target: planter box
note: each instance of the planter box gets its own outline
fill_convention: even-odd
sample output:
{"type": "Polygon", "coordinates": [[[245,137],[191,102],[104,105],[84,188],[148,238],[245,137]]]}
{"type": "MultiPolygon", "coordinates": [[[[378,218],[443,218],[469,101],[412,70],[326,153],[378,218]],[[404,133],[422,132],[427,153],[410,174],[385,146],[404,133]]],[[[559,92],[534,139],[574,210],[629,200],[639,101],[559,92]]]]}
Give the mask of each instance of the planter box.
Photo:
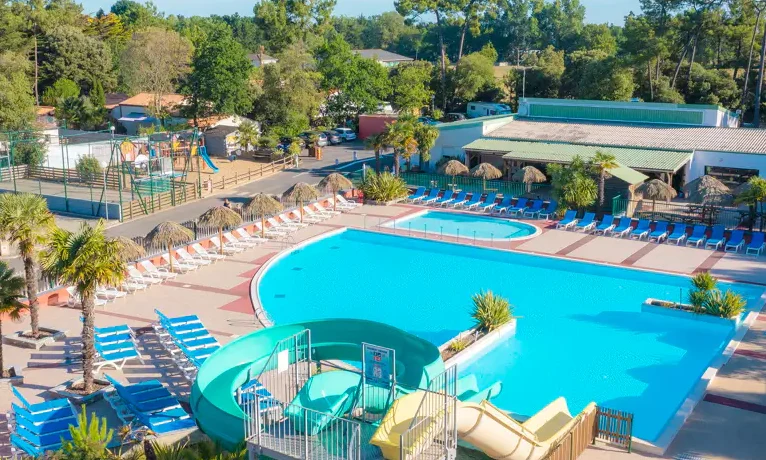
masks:
{"type": "Polygon", "coordinates": [[[82,395],[68,390],[69,387],[75,384],[83,382],[83,378],[77,378],[65,382],[48,390],[49,393],[70,399],[75,405],[89,404],[103,399],[104,393],[107,391],[112,389],[113,387],[109,381],[97,378],[93,381],[101,385],[108,385],[88,395],[82,395]]]}
{"type": "Polygon", "coordinates": [[[19,332],[9,335],[3,335],[2,340],[3,344],[25,348],[38,350],[44,346],[57,341],[65,337],[68,331],[64,331],[48,328],[40,327],[40,331],[51,335],[37,340],[21,336],[31,331],[25,331],[19,332]]]}
{"type": "Polygon", "coordinates": [[[736,329],[741,325],[745,315],[740,315],[734,318],[723,318],[701,313],[694,312],[692,306],[687,304],[679,304],[672,302],[657,299],[647,298],[642,305],[641,311],[647,313],[662,314],[668,316],[672,316],[683,319],[700,321],[717,324],[727,324],[731,325],[736,329]],[[674,305],[673,306],[655,305],[660,302],[674,305]]]}
{"type": "MultiPolygon", "coordinates": [[[[489,352],[497,343],[515,335],[517,321],[513,318],[509,323],[481,337],[466,348],[449,358],[445,363],[445,369],[455,364],[459,367],[470,361],[489,352]]],[[[459,334],[455,337],[446,342],[439,347],[440,351],[446,350],[453,341],[475,333],[474,329],[470,329],[459,334]]]]}
{"type": "Polygon", "coordinates": [[[0,378],[0,387],[4,387],[9,385],[16,385],[23,384],[24,380],[23,376],[21,372],[21,367],[13,365],[7,368],[14,376],[7,378],[0,378]]]}

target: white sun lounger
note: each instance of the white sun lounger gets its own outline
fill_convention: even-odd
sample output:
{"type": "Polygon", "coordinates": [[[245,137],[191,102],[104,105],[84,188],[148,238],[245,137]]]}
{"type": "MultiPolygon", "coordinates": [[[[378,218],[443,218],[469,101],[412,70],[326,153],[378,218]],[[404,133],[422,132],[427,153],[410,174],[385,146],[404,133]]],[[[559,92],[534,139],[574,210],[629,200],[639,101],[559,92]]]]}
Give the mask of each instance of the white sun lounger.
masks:
{"type": "Polygon", "coordinates": [[[266,238],[263,238],[259,235],[252,235],[247,232],[244,228],[238,228],[233,231],[236,237],[241,241],[250,242],[254,242],[260,244],[262,244],[268,241],[266,238]]]}
{"type": "Polygon", "coordinates": [[[210,260],[222,260],[226,258],[226,256],[221,254],[213,253],[208,251],[199,243],[192,244],[192,248],[195,252],[195,253],[200,255],[200,257],[210,260]]]}
{"type": "Polygon", "coordinates": [[[305,216],[309,216],[310,218],[314,218],[324,220],[329,218],[333,216],[332,215],[320,213],[313,210],[308,206],[304,206],[303,208],[304,218],[305,220],[305,216]]]}
{"type": "Polygon", "coordinates": [[[124,280],[120,286],[121,288],[128,292],[134,292],[140,290],[145,290],[148,286],[145,284],[133,281],[128,280],[124,280]]]}
{"type": "Polygon", "coordinates": [[[349,209],[353,209],[362,205],[353,200],[349,200],[339,194],[334,197],[337,201],[336,207],[340,209],[342,208],[349,209]]]}
{"type": "Polygon", "coordinates": [[[318,203],[314,203],[314,206],[320,214],[337,215],[341,214],[341,211],[338,211],[329,209],[325,209],[321,204],[317,202],[318,203]]]}
{"type": "Polygon", "coordinates": [[[203,257],[198,254],[191,255],[185,248],[180,248],[175,250],[176,255],[179,257],[182,263],[187,264],[202,266],[211,265],[212,261],[203,257]]]}
{"type": "Polygon", "coordinates": [[[160,284],[163,280],[149,276],[145,276],[136,268],[132,265],[127,265],[128,278],[132,281],[139,282],[148,285],[160,284]]]}
{"type": "Polygon", "coordinates": [[[292,233],[299,230],[302,227],[292,224],[292,225],[285,222],[278,222],[274,217],[267,219],[267,223],[272,227],[269,228],[276,230],[286,233],[292,233]]]}
{"type": "MultiPolygon", "coordinates": [[[[67,306],[74,307],[82,304],[80,296],[78,292],[75,287],[71,286],[66,289],[68,295],[67,306]]],[[[109,302],[106,299],[97,297],[94,298],[94,303],[96,307],[105,305],[109,302]]]]}
{"type": "Polygon", "coordinates": [[[245,248],[226,243],[222,244],[218,237],[211,237],[210,240],[211,244],[215,247],[216,251],[231,255],[243,252],[245,248]]]}
{"type": "Polygon", "coordinates": [[[154,278],[159,278],[157,279],[164,280],[173,279],[177,277],[177,274],[169,271],[163,267],[159,268],[154,265],[150,260],[144,260],[138,263],[144,268],[145,273],[154,278]]]}
{"type": "Polygon", "coordinates": [[[274,238],[284,237],[289,233],[283,229],[281,230],[270,227],[266,227],[265,230],[261,227],[261,223],[254,223],[255,227],[258,232],[262,232],[268,237],[276,237],[274,238]]]}
{"type": "Polygon", "coordinates": [[[260,243],[252,241],[248,241],[241,239],[236,238],[231,232],[225,232],[223,235],[225,242],[236,247],[251,248],[255,247],[260,245],[260,243]]]}
{"type": "MultiPolygon", "coordinates": [[[[278,226],[283,226],[299,228],[303,228],[308,227],[311,223],[295,221],[289,217],[285,212],[277,217],[282,221],[278,223],[278,226]]],[[[271,221],[276,219],[271,218],[269,221],[270,224],[275,225],[271,221]]]]}
{"type": "MultiPolygon", "coordinates": [[[[186,272],[195,270],[200,266],[193,264],[186,263],[179,261],[174,255],[173,259],[173,263],[172,267],[174,271],[181,273],[186,273],[186,272]]],[[[163,260],[170,266],[170,256],[167,252],[162,255],[163,260]]]]}
{"type": "Polygon", "coordinates": [[[97,298],[101,298],[108,301],[126,297],[128,292],[118,290],[112,287],[106,287],[98,286],[96,289],[96,294],[97,298]]]}

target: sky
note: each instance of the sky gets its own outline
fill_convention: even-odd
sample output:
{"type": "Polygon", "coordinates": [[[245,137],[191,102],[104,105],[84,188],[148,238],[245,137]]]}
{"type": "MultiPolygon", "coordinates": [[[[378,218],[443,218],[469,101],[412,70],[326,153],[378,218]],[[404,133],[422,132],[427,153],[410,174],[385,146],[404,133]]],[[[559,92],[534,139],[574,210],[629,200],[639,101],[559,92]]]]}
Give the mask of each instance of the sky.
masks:
{"type": "MultiPolygon", "coordinates": [[[[153,0],[160,10],[168,14],[180,14],[185,16],[219,14],[232,14],[237,12],[243,15],[252,15],[253,0],[153,0]]],[[[586,8],[586,22],[601,23],[606,22],[622,24],[626,15],[631,11],[639,12],[639,0],[580,0],[586,8]]],[[[387,11],[393,10],[394,0],[337,0],[335,14],[355,16],[362,14],[367,15],[372,15],[387,11]]],[[[94,13],[100,8],[107,10],[113,2],[109,0],[81,0],[87,13],[94,13]]]]}

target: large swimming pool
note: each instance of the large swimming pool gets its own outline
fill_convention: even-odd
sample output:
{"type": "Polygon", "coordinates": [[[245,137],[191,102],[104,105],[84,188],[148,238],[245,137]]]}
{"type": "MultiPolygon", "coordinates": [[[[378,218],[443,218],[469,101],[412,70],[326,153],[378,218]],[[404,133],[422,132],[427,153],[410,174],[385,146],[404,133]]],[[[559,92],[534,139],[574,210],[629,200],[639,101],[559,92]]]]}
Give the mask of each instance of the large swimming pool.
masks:
{"type": "Polygon", "coordinates": [[[440,211],[431,211],[427,210],[399,219],[389,221],[382,226],[416,234],[428,233],[439,234],[469,239],[487,240],[520,239],[528,238],[539,234],[540,230],[533,225],[513,220],[505,219],[472,213],[467,213],[440,211]]]}
{"type": "MultiPolygon", "coordinates": [[[[533,414],[556,397],[565,395],[572,411],[580,411],[589,401],[635,413],[634,435],[651,442],[656,439],[714,357],[719,355],[734,331],[730,326],[641,312],[640,306],[647,297],[673,299],[686,295],[688,278],[376,233],[348,230],[296,249],[275,262],[262,276],[259,289],[260,300],[277,324],[318,318],[351,317],[386,322],[440,344],[471,326],[471,294],[488,288],[510,299],[518,319],[516,335],[462,370],[460,374],[475,373],[484,385],[502,379],[505,389],[494,402],[502,408],[520,414],[533,414]]],[[[729,286],[746,297],[750,308],[756,304],[763,290],[745,285],[729,286]]]]}

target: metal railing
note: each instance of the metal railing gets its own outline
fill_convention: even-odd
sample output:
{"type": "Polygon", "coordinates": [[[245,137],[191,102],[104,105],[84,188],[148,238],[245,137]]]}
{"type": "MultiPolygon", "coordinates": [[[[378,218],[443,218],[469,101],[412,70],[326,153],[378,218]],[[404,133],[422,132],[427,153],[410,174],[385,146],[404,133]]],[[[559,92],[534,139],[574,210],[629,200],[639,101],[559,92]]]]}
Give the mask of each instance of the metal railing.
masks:
{"type": "Polygon", "coordinates": [[[526,183],[499,180],[489,180],[485,181],[479,178],[464,176],[452,176],[435,174],[403,172],[399,175],[408,185],[413,186],[437,187],[441,189],[457,189],[469,192],[491,191],[505,195],[516,196],[524,196],[528,194],[540,194],[540,192],[549,188],[547,184],[532,184],[529,187],[526,183]]]}
{"type": "Polygon", "coordinates": [[[424,394],[416,413],[407,431],[402,434],[400,440],[400,460],[417,459],[425,459],[434,460],[454,458],[457,446],[457,368],[452,366],[432,380],[424,394]]]}
{"type": "MultiPolygon", "coordinates": [[[[612,200],[612,215],[617,216],[624,215],[638,219],[663,220],[674,223],[698,224],[709,225],[722,224],[728,229],[743,227],[750,227],[751,216],[748,210],[734,207],[708,205],[686,202],[670,202],[646,200],[631,200],[617,196],[612,200]]],[[[755,219],[752,223],[755,228],[763,228],[765,216],[760,213],[754,213],[751,217],[755,219]]]]}

